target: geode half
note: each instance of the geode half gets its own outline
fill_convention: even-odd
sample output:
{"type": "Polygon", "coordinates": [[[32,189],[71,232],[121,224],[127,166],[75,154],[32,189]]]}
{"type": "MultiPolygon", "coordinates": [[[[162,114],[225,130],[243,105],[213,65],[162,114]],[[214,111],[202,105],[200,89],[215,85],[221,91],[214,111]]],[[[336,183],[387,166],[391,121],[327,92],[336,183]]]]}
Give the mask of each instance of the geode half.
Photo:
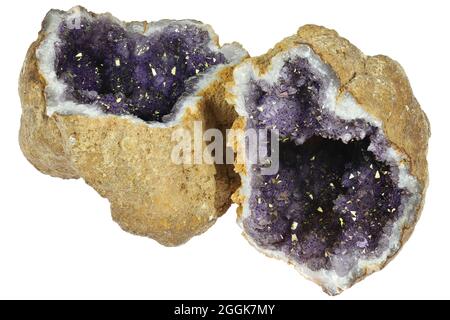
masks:
{"type": "MultiPolygon", "coordinates": [[[[328,294],[337,294],[371,273],[382,268],[398,251],[411,234],[422,207],[427,183],[427,163],[426,156],[429,127],[427,119],[413,95],[407,78],[399,64],[385,56],[366,57],[355,47],[335,32],[318,26],[308,25],[299,29],[297,34],[282,41],[265,55],[245,61],[235,69],[233,81],[229,85],[228,101],[234,104],[240,117],[234,124],[234,129],[271,129],[279,141],[279,172],[267,175],[263,170],[267,165],[267,159],[235,166],[243,183],[232,199],[239,204],[238,221],[250,243],[268,255],[282,259],[294,265],[303,275],[319,284],[328,294]]],[[[234,150],[249,148],[244,137],[235,140],[234,150]]],[[[269,155],[274,149],[270,141],[262,145],[269,155]]]]}
{"type": "Polygon", "coordinates": [[[44,173],[61,178],[82,178],[103,196],[110,200],[113,219],[126,231],[150,237],[166,245],[177,245],[206,230],[229,207],[232,181],[227,166],[210,164],[176,164],[171,161],[171,151],[178,142],[172,139],[173,132],[181,128],[193,136],[194,122],[199,120],[203,131],[211,127],[226,127],[231,125],[235,111],[223,101],[224,89],[222,84],[231,73],[233,66],[247,55],[240,45],[235,43],[219,47],[217,36],[209,26],[193,20],[124,23],[108,14],[92,14],[80,6],[67,11],[52,10],[47,14],[37,40],[29,49],[20,78],[20,94],[23,110],[20,133],[20,144],[24,154],[35,167],[44,173]]]}

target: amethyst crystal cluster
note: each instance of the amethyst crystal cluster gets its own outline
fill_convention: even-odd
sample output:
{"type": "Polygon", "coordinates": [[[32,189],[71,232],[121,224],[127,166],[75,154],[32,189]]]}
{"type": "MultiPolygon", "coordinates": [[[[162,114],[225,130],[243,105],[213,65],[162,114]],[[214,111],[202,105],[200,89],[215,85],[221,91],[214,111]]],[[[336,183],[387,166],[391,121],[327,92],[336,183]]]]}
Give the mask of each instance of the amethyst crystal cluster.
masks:
{"type": "Polygon", "coordinates": [[[129,114],[134,115],[146,121],[163,121],[164,116],[170,114],[176,102],[189,87],[193,79],[213,66],[219,64],[226,63],[223,53],[212,51],[209,32],[195,23],[172,22],[162,25],[161,29],[147,35],[125,29],[123,26],[106,17],[91,20],[83,18],[79,29],[62,22],[59,32],[60,41],[56,42],[56,70],[58,78],[63,80],[67,85],[68,98],[78,103],[97,104],[107,113],[116,114],[129,114]]]}
{"type": "Polygon", "coordinates": [[[340,275],[346,275],[360,258],[372,258],[378,256],[387,245],[386,240],[392,225],[399,217],[402,197],[408,192],[398,187],[398,168],[387,163],[379,156],[387,149],[387,144],[377,128],[362,120],[343,121],[322,107],[327,79],[314,73],[306,59],[298,58],[285,63],[275,84],[271,84],[263,80],[253,80],[245,103],[249,117],[247,125],[254,128],[274,128],[280,131],[280,168],[277,174],[271,176],[259,174],[261,167],[254,164],[251,176],[251,195],[249,201],[250,215],[243,220],[245,230],[260,247],[281,252],[314,271],[322,269],[334,270],[340,275]],[[339,263],[333,263],[338,256],[339,263]]]}

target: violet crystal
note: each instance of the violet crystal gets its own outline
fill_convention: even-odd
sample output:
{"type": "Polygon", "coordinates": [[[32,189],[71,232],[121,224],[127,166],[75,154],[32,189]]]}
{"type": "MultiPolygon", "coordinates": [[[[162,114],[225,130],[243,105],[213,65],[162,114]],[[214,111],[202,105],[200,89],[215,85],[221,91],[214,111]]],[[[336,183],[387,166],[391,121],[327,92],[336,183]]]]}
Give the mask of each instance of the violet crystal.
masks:
{"type": "Polygon", "coordinates": [[[134,115],[146,121],[162,121],[164,116],[170,114],[177,101],[199,74],[218,64],[227,63],[222,53],[213,51],[210,46],[210,34],[197,23],[185,23],[174,21],[163,25],[162,29],[147,35],[127,30],[107,17],[101,16],[92,20],[82,19],[79,29],[62,23],[59,30],[59,40],[56,44],[56,76],[67,84],[67,95],[70,100],[85,104],[96,104],[102,108],[104,112],[114,114],[129,114],[134,115]]]}
{"type": "Polygon", "coordinates": [[[377,128],[362,120],[343,121],[321,107],[326,79],[314,73],[306,59],[298,58],[284,64],[277,83],[269,84],[263,80],[251,80],[246,106],[249,115],[248,128],[277,128],[280,133],[280,169],[276,175],[260,175],[260,165],[254,165],[251,177],[251,195],[249,201],[250,215],[243,220],[245,230],[260,247],[282,252],[312,270],[333,269],[340,275],[345,275],[354,267],[358,258],[369,258],[378,256],[386,246],[383,239],[392,230],[388,227],[400,216],[401,197],[408,191],[398,188],[398,168],[385,163],[379,156],[388,144],[377,128]],[[375,148],[375,154],[368,150],[371,142],[375,148]],[[338,259],[339,263],[333,263],[333,259],[338,259]],[[350,136],[348,141],[341,138],[350,136]]]}

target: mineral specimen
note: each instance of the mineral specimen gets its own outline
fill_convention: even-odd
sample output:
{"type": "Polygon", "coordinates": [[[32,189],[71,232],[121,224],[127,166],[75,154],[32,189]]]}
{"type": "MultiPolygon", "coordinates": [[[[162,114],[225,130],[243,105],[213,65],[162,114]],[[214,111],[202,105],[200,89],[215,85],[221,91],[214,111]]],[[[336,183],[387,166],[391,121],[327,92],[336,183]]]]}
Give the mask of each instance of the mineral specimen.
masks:
{"type": "MultiPolygon", "coordinates": [[[[243,184],[233,198],[240,206],[239,221],[249,241],[266,254],[286,260],[296,266],[302,274],[318,283],[330,294],[337,294],[366,275],[384,266],[398,251],[411,232],[419,215],[427,182],[426,150],[429,131],[427,119],[413,96],[405,75],[398,64],[384,56],[365,57],[359,50],[330,30],[315,26],[305,26],[299,30],[298,34],[283,41],[267,54],[243,63],[234,70],[234,78],[230,86],[229,102],[235,104],[241,118],[236,121],[235,128],[271,129],[279,138],[279,171],[271,176],[263,174],[264,161],[237,166],[243,184]]],[[[243,140],[237,140],[236,147],[243,144],[243,140]]],[[[272,149],[268,141],[265,148],[272,149]]]]}
{"type": "Polygon", "coordinates": [[[178,245],[203,232],[229,207],[232,188],[232,178],[228,166],[203,163],[197,164],[177,164],[171,161],[171,152],[177,142],[171,136],[178,128],[192,134],[195,121],[199,121],[205,130],[210,127],[226,128],[233,120],[234,110],[222,100],[225,88],[221,85],[231,73],[232,67],[246,56],[246,52],[236,43],[219,46],[217,37],[209,26],[193,20],[164,20],[150,23],[142,22],[123,23],[109,14],[92,14],[79,6],[66,12],[53,10],[47,14],[37,41],[31,45],[22,70],[19,89],[22,103],[22,116],[20,134],[20,145],[25,155],[34,166],[44,173],[63,178],[82,178],[103,196],[109,199],[113,218],[126,231],[153,238],[165,245],[178,245]]]}

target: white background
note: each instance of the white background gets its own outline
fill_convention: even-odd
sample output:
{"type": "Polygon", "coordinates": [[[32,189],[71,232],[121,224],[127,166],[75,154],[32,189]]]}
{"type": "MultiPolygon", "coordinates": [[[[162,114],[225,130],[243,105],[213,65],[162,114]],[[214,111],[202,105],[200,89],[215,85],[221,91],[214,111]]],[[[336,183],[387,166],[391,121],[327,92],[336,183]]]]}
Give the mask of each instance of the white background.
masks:
{"type": "Polygon", "coordinates": [[[42,18],[50,8],[67,9],[78,3],[95,12],[108,11],[123,20],[147,20],[193,18],[211,24],[223,42],[238,41],[253,55],[262,54],[281,39],[294,33],[299,26],[308,23],[322,24],[337,30],[367,54],[386,54],[401,62],[408,74],[416,96],[429,117],[432,130],[429,152],[430,183],[423,214],[412,237],[397,258],[382,271],[372,275],[334,299],[397,298],[449,298],[449,232],[450,228],[448,151],[449,141],[449,91],[450,55],[449,48],[449,1],[328,1],[231,1],[197,1],[190,0],[140,1],[23,1],[15,0],[3,3],[1,16],[1,75],[0,220],[0,298],[149,298],[212,299],[216,298],[251,299],[298,299],[309,298],[330,299],[318,286],[304,279],[283,262],[267,258],[248,245],[235,222],[235,206],[204,234],[177,248],[166,248],[149,239],[137,237],[124,232],[110,219],[109,204],[81,180],[66,181],[41,174],[28,163],[21,153],[17,142],[20,114],[20,104],[17,92],[18,75],[28,46],[36,38],[42,18]]]}

